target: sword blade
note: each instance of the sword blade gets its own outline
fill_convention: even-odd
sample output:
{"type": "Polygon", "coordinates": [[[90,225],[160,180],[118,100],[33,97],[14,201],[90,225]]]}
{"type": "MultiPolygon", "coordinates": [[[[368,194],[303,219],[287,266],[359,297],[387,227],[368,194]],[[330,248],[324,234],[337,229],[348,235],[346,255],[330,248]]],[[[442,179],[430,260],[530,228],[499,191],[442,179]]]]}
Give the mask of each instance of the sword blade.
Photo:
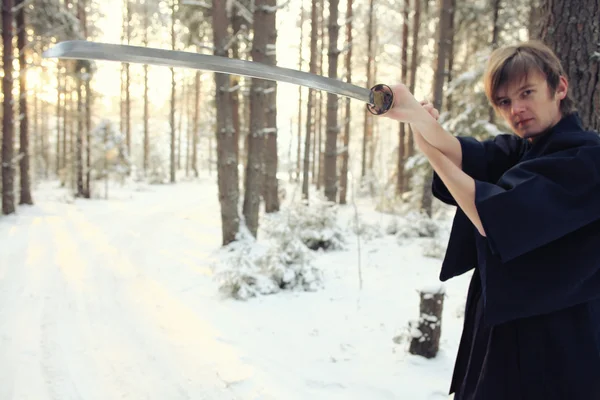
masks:
{"type": "Polygon", "coordinates": [[[207,55],[188,52],[119,44],[112,44],[79,40],[60,42],[43,53],[44,58],[78,59],[110,61],[187,68],[263,79],[267,80],[284,82],[324,91],[345,97],[354,98],[370,105],[374,103],[371,90],[331,78],[296,70],[254,62],[211,55],[207,55]]]}

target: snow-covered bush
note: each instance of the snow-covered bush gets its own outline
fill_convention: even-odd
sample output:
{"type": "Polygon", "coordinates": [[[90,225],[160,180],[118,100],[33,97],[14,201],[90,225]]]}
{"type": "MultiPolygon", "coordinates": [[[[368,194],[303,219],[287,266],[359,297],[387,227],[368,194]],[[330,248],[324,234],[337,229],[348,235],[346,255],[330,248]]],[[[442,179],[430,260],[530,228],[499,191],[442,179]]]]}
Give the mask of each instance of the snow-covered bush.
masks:
{"type": "Polygon", "coordinates": [[[264,255],[257,260],[258,265],[262,270],[267,271],[269,275],[278,287],[282,289],[313,291],[318,289],[321,285],[322,280],[321,272],[310,263],[314,256],[301,240],[297,238],[292,237],[288,238],[284,238],[271,247],[264,255]]]}
{"type": "MultiPolygon", "coordinates": [[[[438,222],[421,213],[412,212],[406,215],[404,223],[398,224],[395,226],[395,233],[397,237],[401,239],[412,238],[426,238],[424,237],[432,238],[437,236],[440,230],[438,222]]],[[[392,230],[393,227],[389,227],[388,231],[392,230]]]]}
{"type": "Polygon", "coordinates": [[[396,235],[399,229],[400,224],[397,218],[394,218],[389,221],[387,225],[386,224],[385,233],[388,235],[396,235]]]}
{"type": "Polygon", "coordinates": [[[386,227],[386,233],[390,235],[395,235],[401,244],[408,239],[418,239],[422,240],[421,246],[423,256],[441,259],[444,257],[447,245],[447,240],[444,236],[441,226],[441,222],[430,218],[425,214],[412,212],[407,214],[403,220],[398,218],[392,219],[386,227]]]}
{"type": "Polygon", "coordinates": [[[446,242],[439,238],[440,237],[436,237],[426,240],[422,245],[422,255],[428,257],[439,259],[443,259],[446,251],[447,246],[446,242]]]}
{"type": "Polygon", "coordinates": [[[341,248],[343,244],[343,233],[337,225],[337,208],[332,204],[321,201],[313,201],[310,205],[302,204],[293,204],[280,212],[264,216],[259,236],[264,235],[264,240],[258,242],[243,228],[237,240],[223,249],[220,263],[216,268],[216,275],[220,289],[226,295],[243,300],[256,296],[276,293],[282,290],[292,290],[313,291],[322,287],[322,272],[312,264],[314,255],[311,249],[330,249],[341,248]]]}
{"type": "Polygon", "coordinates": [[[397,196],[396,191],[396,173],[393,176],[393,182],[391,179],[386,186],[382,188],[376,200],[375,210],[384,213],[396,213],[400,211],[402,207],[402,199],[397,196]]]}
{"type": "Polygon", "coordinates": [[[148,169],[146,173],[146,177],[147,183],[152,184],[162,184],[167,181],[169,172],[167,167],[164,165],[168,165],[155,147],[151,147],[149,152],[148,161],[148,169]]]}
{"type": "Polygon", "coordinates": [[[350,231],[364,239],[368,240],[382,237],[384,234],[381,225],[378,223],[370,223],[360,219],[353,218],[348,221],[348,227],[350,231]]]}
{"type": "Polygon", "coordinates": [[[214,267],[216,279],[220,289],[225,295],[244,300],[250,297],[267,294],[276,293],[279,289],[274,280],[263,269],[259,267],[261,258],[265,256],[266,251],[266,247],[260,245],[252,238],[245,234],[244,237],[231,243],[223,248],[219,264],[214,267]]]}
{"type": "Polygon", "coordinates": [[[263,224],[264,230],[268,237],[277,238],[285,237],[291,235],[301,240],[309,249],[314,250],[322,249],[327,250],[334,250],[344,248],[344,232],[338,225],[337,220],[338,206],[334,203],[329,202],[323,199],[315,198],[308,204],[301,202],[291,203],[287,208],[276,215],[266,215],[263,224]]]}
{"type": "Polygon", "coordinates": [[[373,170],[368,170],[364,176],[360,177],[357,190],[356,196],[360,198],[371,197],[378,193],[379,188],[379,184],[378,179],[373,170]]]}
{"type": "Polygon", "coordinates": [[[127,149],[124,135],[122,134],[111,120],[106,118],[101,120],[95,128],[90,133],[92,143],[91,156],[91,179],[94,181],[114,179],[122,183],[130,173],[131,169],[131,164],[127,149]]]}

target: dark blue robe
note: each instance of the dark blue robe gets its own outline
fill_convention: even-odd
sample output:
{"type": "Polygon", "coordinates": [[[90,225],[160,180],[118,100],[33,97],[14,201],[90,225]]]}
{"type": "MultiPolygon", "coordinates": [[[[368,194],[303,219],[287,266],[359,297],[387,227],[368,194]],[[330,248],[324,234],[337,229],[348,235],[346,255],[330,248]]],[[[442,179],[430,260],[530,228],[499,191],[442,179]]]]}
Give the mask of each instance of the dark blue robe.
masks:
{"type": "MultiPolygon", "coordinates": [[[[480,142],[472,138],[459,137],[463,153],[462,170],[475,179],[476,189],[475,203],[487,237],[481,236],[463,212],[457,208],[440,277],[444,281],[475,268],[467,297],[464,326],[450,389],[456,400],[600,400],[600,137],[594,132],[584,132],[577,114],[566,117],[532,144],[513,135],[500,135],[491,140],[480,142]]],[[[447,204],[457,205],[439,177],[434,173],[433,194],[447,204]]]]}

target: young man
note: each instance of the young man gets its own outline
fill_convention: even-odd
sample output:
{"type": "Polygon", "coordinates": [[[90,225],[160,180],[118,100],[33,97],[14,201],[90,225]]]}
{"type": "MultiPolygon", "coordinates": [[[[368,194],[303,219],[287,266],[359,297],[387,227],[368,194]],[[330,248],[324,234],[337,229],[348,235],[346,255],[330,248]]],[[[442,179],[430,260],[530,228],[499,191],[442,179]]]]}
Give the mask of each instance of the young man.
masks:
{"type": "Polygon", "coordinates": [[[450,390],[457,400],[583,400],[600,399],[600,139],[597,133],[584,131],[568,93],[568,82],[558,59],[550,49],[536,41],[494,50],[489,60],[484,80],[487,97],[499,115],[510,125],[516,135],[501,135],[483,142],[467,137],[453,137],[436,122],[437,112],[430,104],[421,105],[402,84],[393,87],[395,105],[385,116],[412,124],[416,144],[428,158],[435,172],[433,190],[437,199],[458,206],[440,276],[442,282],[475,268],[467,299],[464,326],[450,390]]]}

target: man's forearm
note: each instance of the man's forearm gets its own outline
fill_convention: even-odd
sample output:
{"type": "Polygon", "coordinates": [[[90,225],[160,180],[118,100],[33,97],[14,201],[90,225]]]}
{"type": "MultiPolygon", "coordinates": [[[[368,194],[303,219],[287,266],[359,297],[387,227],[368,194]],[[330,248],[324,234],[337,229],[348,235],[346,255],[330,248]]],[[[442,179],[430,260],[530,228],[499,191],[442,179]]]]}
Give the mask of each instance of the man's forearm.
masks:
{"type": "Polygon", "coordinates": [[[459,140],[448,132],[430,115],[427,116],[430,118],[424,118],[422,122],[411,124],[414,130],[420,133],[429,144],[437,149],[446,156],[458,167],[462,168],[462,149],[459,140]]]}
{"type": "Polygon", "coordinates": [[[414,131],[415,139],[421,150],[426,156],[435,171],[439,176],[460,208],[461,208],[482,236],[486,236],[478,213],[475,204],[475,181],[458,167],[450,158],[446,156],[439,150],[430,144],[422,137],[419,138],[419,131],[414,131]]]}
{"type": "Polygon", "coordinates": [[[447,156],[454,164],[460,168],[462,163],[462,150],[461,145],[458,139],[443,129],[432,114],[439,116],[439,112],[435,109],[431,103],[425,102],[418,102],[405,84],[398,84],[391,87],[394,99],[394,103],[390,110],[383,115],[392,119],[410,124],[422,133],[426,141],[447,156]]]}

